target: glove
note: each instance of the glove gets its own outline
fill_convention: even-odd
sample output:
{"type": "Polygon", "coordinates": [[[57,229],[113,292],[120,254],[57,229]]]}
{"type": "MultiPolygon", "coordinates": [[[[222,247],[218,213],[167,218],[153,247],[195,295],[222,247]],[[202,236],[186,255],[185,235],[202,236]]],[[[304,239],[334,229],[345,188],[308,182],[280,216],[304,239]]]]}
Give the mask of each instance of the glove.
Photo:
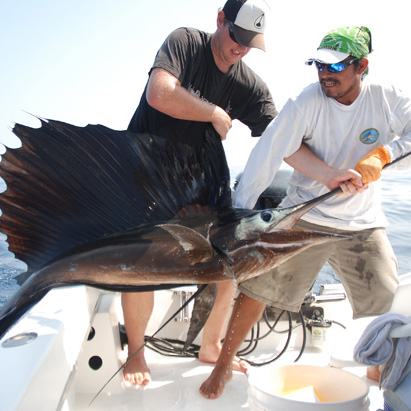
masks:
{"type": "Polygon", "coordinates": [[[382,167],[391,161],[389,154],[386,148],[382,146],[379,146],[359,160],[354,169],[362,175],[362,184],[368,184],[375,181],[377,181],[381,176],[382,167]]]}

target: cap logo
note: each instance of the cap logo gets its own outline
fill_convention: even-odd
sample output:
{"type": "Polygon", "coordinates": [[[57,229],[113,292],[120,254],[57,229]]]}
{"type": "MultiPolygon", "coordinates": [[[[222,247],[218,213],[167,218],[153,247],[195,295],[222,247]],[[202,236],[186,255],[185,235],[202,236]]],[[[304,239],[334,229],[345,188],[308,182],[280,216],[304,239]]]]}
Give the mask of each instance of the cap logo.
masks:
{"type": "Polygon", "coordinates": [[[265,14],[263,13],[255,20],[254,25],[257,29],[262,29],[264,27],[265,19],[265,14]]]}

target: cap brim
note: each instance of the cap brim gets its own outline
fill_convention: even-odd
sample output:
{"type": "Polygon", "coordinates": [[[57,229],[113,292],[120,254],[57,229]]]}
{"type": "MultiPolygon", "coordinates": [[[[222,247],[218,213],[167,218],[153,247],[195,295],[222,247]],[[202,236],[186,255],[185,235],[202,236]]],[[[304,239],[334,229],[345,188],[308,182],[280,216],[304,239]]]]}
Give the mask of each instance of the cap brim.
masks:
{"type": "Polygon", "coordinates": [[[238,40],[239,44],[245,47],[251,47],[260,49],[265,51],[265,46],[264,35],[261,33],[256,33],[256,32],[244,29],[234,24],[233,25],[233,29],[235,37],[238,40]]]}
{"type": "Polygon", "coordinates": [[[308,58],[308,62],[317,61],[321,63],[328,64],[333,64],[345,60],[348,56],[349,58],[349,54],[339,52],[334,50],[326,49],[322,48],[324,49],[319,49],[315,54],[315,56],[309,59],[308,58]]]}

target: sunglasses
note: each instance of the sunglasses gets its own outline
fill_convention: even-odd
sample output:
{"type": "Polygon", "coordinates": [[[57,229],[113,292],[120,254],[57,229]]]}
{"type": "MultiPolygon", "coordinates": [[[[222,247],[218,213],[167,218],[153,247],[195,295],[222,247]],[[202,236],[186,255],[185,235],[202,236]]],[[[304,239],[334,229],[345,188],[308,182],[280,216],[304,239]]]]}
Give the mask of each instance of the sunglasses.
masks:
{"type": "Polygon", "coordinates": [[[239,43],[236,38],[234,33],[234,29],[233,24],[229,21],[227,19],[227,23],[229,34],[229,35],[232,41],[238,44],[240,44],[239,43]]]}
{"type": "MultiPolygon", "coordinates": [[[[326,69],[331,73],[336,73],[341,72],[347,68],[349,66],[357,61],[361,60],[357,58],[353,58],[353,59],[340,62],[331,64],[326,64],[315,61],[315,63],[316,67],[319,72],[323,72],[325,68],[326,69]]],[[[307,64],[312,65],[312,61],[307,64]]]]}

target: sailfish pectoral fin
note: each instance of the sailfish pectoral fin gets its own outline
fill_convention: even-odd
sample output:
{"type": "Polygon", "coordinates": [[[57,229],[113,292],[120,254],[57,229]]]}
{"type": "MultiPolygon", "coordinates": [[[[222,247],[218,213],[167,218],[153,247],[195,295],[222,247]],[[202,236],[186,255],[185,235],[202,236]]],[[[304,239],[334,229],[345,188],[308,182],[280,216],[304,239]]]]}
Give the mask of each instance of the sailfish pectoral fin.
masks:
{"type": "Polygon", "coordinates": [[[193,229],[184,226],[173,224],[161,224],[157,226],[168,232],[181,246],[190,258],[192,265],[208,262],[212,260],[214,256],[214,249],[210,241],[193,229]]]}

